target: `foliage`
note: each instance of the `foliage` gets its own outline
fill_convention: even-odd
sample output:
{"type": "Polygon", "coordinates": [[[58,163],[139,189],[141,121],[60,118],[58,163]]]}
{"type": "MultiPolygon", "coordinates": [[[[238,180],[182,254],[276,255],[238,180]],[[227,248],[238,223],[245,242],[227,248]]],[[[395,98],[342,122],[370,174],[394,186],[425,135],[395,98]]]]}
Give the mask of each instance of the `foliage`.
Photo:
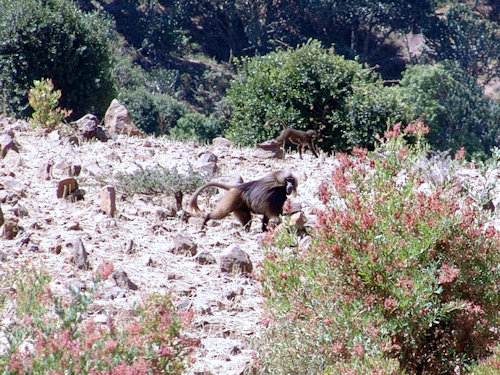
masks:
{"type": "Polygon", "coordinates": [[[55,87],[65,93],[60,104],[65,108],[73,109],[73,117],[77,118],[89,112],[102,116],[115,95],[114,84],[111,74],[111,51],[109,45],[109,23],[95,13],[82,13],[73,1],[63,0],[30,0],[20,1],[0,0],[0,76],[0,91],[4,106],[8,112],[25,115],[30,115],[27,93],[34,80],[43,77],[52,79],[55,87]]]}
{"type": "Polygon", "coordinates": [[[112,6],[106,5],[103,8],[112,15],[116,22],[116,29],[127,41],[132,46],[139,51],[144,63],[155,65],[169,57],[170,54],[181,51],[186,42],[184,35],[177,22],[174,11],[154,0],[123,0],[113,4],[112,6]]]}
{"type": "Polygon", "coordinates": [[[60,374],[93,374],[97,373],[118,374],[128,373],[141,374],[159,373],[182,374],[186,366],[187,355],[198,342],[182,337],[181,328],[190,322],[191,316],[177,316],[169,296],[154,295],[147,298],[138,308],[138,318],[122,323],[113,322],[111,317],[107,324],[96,324],[89,314],[89,307],[98,293],[101,281],[105,280],[113,270],[112,263],[105,263],[100,266],[92,287],[85,291],[70,287],[70,296],[59,296],[52,293],[49,283],[51,278],[42,270],[24,268],[15,274],[11,271],[3,273],[0,282],[2,289],[12,291],[5,298],[1,307],[4,313],[9,311],[9,305],[15,309],[15,314],[8,329],[2,329],[2,336],[6,337],[6,351],[0,355],[0,365],[3,374],[39,374],[43,373],[60,374]]]}
{"type": "Polygon", "coordinates": [[[452,153],[457,152],[463,145],[469,154],[486,154],[493,145],[497,144],[499,125],[494,103],[483,97],[482,90],[480,86],[460,68],[453,64],[438,63],[434,65],[416,65],[408,68],[404,73],[400,85],[401,94],[410,111],[410,118],[420,118],[429,125],[430,129],[428,139],[433,148],[440,150],[451,149],[452,153]]]}
{"type": "MultiPolygon", "coordinates": [[[[403,133],[400,124],[396,124],[373,155],[365,149],[354,149],[355,157],[338,153],[339,164],[332,172],[330,180],[319,187],[319,197],[326,207],[318,211],[318,221],[310,247],[301,247],[294,236],[285,231],[280,233],[267,253],[264,262],[263,281],[271,317],[269,333],[258,343],[263,373],[323,373],[328,374],[405,373],[409,374],[462,372],[471,364],[490,355],[492,346],[498,338],[500,298],[499,235],[489,220],[492,214],[482,210],[475,200],[448,186],[432,188],[422,177],[418,164],[428,149],[421,137],[429,130],[422,122],[410,123],[403,133]],[[403,138],[412,135],[413,145],[408,144],[403,138]]],[[[453,162],[455,169],[464,165],[458,156],[453,162]]]]}
{"type": "Polygon", "coordinates": [[[177,121],[177,125],[173,127],[170,133],[172,136],[179,140],[195,140],[199,142],[209,142],[214,138],[220,136],[224,133],[224,124],[221,120],[211,117],[210,118],[198,113],[188,113],[177,121]]]}
{"type": "Polygon", "coordinates": [[[158,166],[159,167],[148,169],[142,169],[132,173],[120,172],[112,177],[100,176],[96,179],[103,184],[113,184],[118,190],[130,195],[139,194],[155,195],[158,194],[165,194],[173,196],[177,193],[190,193],[206,182],[204,176],[191,170],[185,175],[180,173],[175,169],[168,169],[158,166]]]}
{"type": "MultiPolygon", "coordinates": [[[[311,38],[320,39],[327,45],[334,43],[339,51],[351,57],[358,55],[365,61],[372,61],[375,54],[380,53],[381,46],[389,48],[389,37],[392,32],[419,31],[419,27],[434,10],[436,5],[436,0],[420,0],[416,1],[396,0],[371,1],[361,0],[350,1],[332,0],[321,1],[313,0],[291,0],[283,1],[261,0],[248,1],[242,0],[176,0],[175,10],[178,14],[179,22],[193,41],[199,44],[204,52],[220,60],[229,61],[234,57],[264,55],[278,48],[285,46],[295,47],[311,38]]],[[[386,64],[392,63],[395,59],[394,54],[386,64]]]]}
{"type": "Polygon", "coordinates": [[[58,107],[59,100],[61,96],[61,90],[54,90],[54,86],[51,79],[46,79],[42,78],[41,80],[35,80],[33,83],[33,87],[29,90],[28,97],[29,103],[34,111],[30,121],[35,126],[41,126],[50,129],[55,129],[61,124],[63,120],[71,115],[72,110],[63,109],[58,107]]]}
{"type": "Polygon", "coordinates": [[[157,135],[168,134],[172,128],[176,126],[178,120],[189,112],[186,104],[177,100],[168,94],[156,94],[144,88],[138,88],[134,90],[127,90],[121,93],[119,97],[129,111],[132,119],[139,128],[148,133],[153,133],[157,135]]]}
{"type": "Polygon", "coordinates": [[[500,25],[485,18],[472,10],[470,6],[463,4],[454,4],[448,10],[445,17],[441,19],[433,19],[425,33],[425,39],[431,54],[437,61],[452,60],[456,62],[470,75],[484,83],[488,83],[491,79],[500,75],[500,25]]]}
{"type": "Polygon", "coordinates": [[[239,63],[239,73],[227,92],[227,100],[232,110],[227,137],[240,144],[248,145],[266,140],[277,135],[281,129],[277,127],[263,127],[266,121],[273,118],[281,118],[291,127],[306,129],[311,127],[319,133],[319,147],[328,152],[338,149],[349,149],[356,145],[371,146],[374,133],[382,133],[390,122],[404,118],[404,108],[392,89],[384,87],[378,76],[355,61],[345,59],[322,47],[320,42],[312,40],[294,50],[277,51],[261,57],[241,59],[239,63]]]}

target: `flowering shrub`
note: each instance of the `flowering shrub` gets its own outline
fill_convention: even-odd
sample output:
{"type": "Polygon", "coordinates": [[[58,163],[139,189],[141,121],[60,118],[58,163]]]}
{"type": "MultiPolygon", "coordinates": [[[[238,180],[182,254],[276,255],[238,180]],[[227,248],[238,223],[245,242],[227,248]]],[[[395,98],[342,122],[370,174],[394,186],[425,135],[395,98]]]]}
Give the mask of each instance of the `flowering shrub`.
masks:
{"type": "Polygon", "coordinates": [[[7,290],[6,285],[15,285],[13,294],[3,297],[2,314],[15,308],[15,316],[11,325],[0,329],[0,335],[6,338],[0,347],[0,366],[3,374],[68,374],[155,374],[160,373],[181,374],[185,368],[187,356],[198,341],[185,338],[181,335],[181,327],[190,323],[191,316],[177,316],[169,297],[156,295],[148,297],[138,309],[138,317],[122,324],[116,323],[111,317],[106,324],[96,323],[88,314],[88,307],[98,293],[99,279],[107,277],[112,271],[112,265],[104,264],[99,268],[94,287],[84,292],[70,288],[72,299],[60,298],[52,293],[48,283],[50,279],[45,272],[32,269],[25,269],[17,275],[7,274],[0,281],[3,290],[7,290]]]}
{"type": "Polygon", "coordinates": [[[45,79],[43,78],[39,80],[34,80],[33,85],[28,94],[29,102],[34,111],[32,115],[31,122],[35,127],[41,126],[52,130],[60,126],[63,120],[71,115],[72,110],[62,109],[58,107],[59,100],[61,96],[61,90],[54,90],[54,85],[51,79],[45,79]]]}
{"type": "Polygon", "coordinates": [[[475,200],[448,187],[425,188],[421,172],[415,165],[427,150],[421,139],[428,129],[421,121],[404,128],[397,124],[385,134],[375,155],[359,149],[352,150],[356,156],[338,155],[339,165],[332,173],[331,181],[320,186],[319,195],[326,208],[317,212],[318,224],[313,236],[313,245],[308,249],[301,249],[289,233],[281,233],[265,258],[263,280],[273,318],[270,323],[270,332],[261,343],[264,355],[259,360],[266,371],[276,373],[385,374],[404,372],[410,374],[451,373],[457,369],[462,369],[489,355],[498,336],[500,299],[499,237],[493,226],[488,224],[488,217],[475,200]],[[406,138],[413,138],[409,145],[406,138]]]}

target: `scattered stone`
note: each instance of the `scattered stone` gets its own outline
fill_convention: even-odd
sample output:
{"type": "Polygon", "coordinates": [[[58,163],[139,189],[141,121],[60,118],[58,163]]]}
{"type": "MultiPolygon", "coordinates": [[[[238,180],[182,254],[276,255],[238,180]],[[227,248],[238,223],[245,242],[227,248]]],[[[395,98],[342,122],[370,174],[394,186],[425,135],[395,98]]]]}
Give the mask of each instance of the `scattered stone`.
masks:
{"type": "Polygon", "coordinates": [[[8,152],[6,156],[4,157],[3,162],[4,166],[12,170],[16,170],[17,169],[23,165],[23,161],[21,156],[19,153],[15,152],[8,152]]]}
{"type": "Polygon", "coordinates": [[[23,217],[25,217],[30,216],[26,207],[18,203],[17,203],[14,207],[10,209],[10,212],[12,212],[14,216],[22,218],[23,217]]]}
{"type": "Polygon", "coordinates": [[[66,143],[73,146],[79,146],[80,144],[80,142],[77,136],[73,135],[67,138],[66,143]]]}
{"type": "Polygon", "coordinates": [[[118,286],[115,286],[111,288],[109,292],[109,298],[113,300],[119,298],[125,298],[127,294],[127,291],[123,289],[118,286]]]}
{"type": "Polygon", "coordinates": [[[0,149],[1,157],[4,158],[10,150],[19,153],[19,146],[17,142],[15,141],[14,136],[12,131],[0,135],[0,149]]]}
{"type": "Polygon", "coordinates": [[[231,141],[230,141],[225,138],[221,137],[217,137],[212,140],[212,144],[217,147],[221,147],[228,148],[232,146],[232,145],[231,141]]]}
{"type": "Polygon", "coordinates": [[[41,180],[49,180],[52,178],[53,162],[50,158],[42,164],[39,169],[38,175],[41,180]]]}
{"type": "Polygon", "coordinates": [[[40,248],[39,249],[39,244],[34,242],[30,242],[27,247],[27,251],[32,252],[39,252],[40,248]]]}
{"type": "Polygon", "coordinates": [[[87,114],[78,120],[70,123],[75,126],[81,135],[85,139],[98,139],[99,141],[106,142],[111,138],[104,128],[99,125],[99,121],[95,115],[87,114]]]}
{"type": "Polygon", "coordinates": [[[67,197],[71,194],[78,189],[78,182],[72,177],[71,177],[59,181],[57,191],[57,198],[65,198],[67,197]]]}
{"type": "Polygon", "coordinates": [[[214,264],[216,263],[216,259],[215,258],[210,252],[206,251],[203,251],[198,254],[197,254],[195,258],[196,262],[202,265],[214,264]]]}
{"type": "Polygon", "coordinates": [[[178,303],[176,307],[179,312],[185,312],[190,310],[192,305],[192,300],[190,299],[185,299],[178,303]]]}
{"type": "Polygon", "coordinates": [[[196,255],[197,249],[197,244],[195,244],[191,238],[181,234],[178,234],[174,236],[173,243],[174,241],[173,247],[171,250],[172,253],[177,254],[182,254],[189,255],[193,256],[196,255]]]}
{"type": "Polygon", "coordinates": [[[129,239],[126,244],[125,247],[127,255],[128,254],[133,254],[135,251],[135,244],[133,240],[134,239],[129,239]]]}
{"type": "Polygon", "coordinates": [[[202,153],[199,156],[199,162],[202,163],[216,163],[218,160],[217,156],[214,154],[210,152],[207,151],[202,153]]]}
{"type": "Polygon", "coordinates": [[[253,268],[252,263],[248,254],[241,249],[238,245],[234,245],[229,247],[221,257],[220,262],[220,268],[222,272],[240,272],[245,274],[251,272],[253,268]]]}
{"type": "Polygon", "coordinates": [[[304,226],[307,220],[304,213],[302,212],[298,212],[291,215],[290,220],[289,222],[291,226],[293,226],[299,231],[304,229],[304,226]]]}
{"type": "Polygon", "coordinates": [[[0,207],[0,225],[1,227],[4,223],[5,222],[2,209],[1,210],[1,205],[0,207]]]}
{"type": "Polygon", "coordinates": [[[175,217],[177,213],[177,209],[176,208],[172,206],[169,206],[164,209],[158,209],[156,212],[156,216],[161,220],[166,220],[164,219],[175,217]]]}
{"type": "Polygon", "coordinates": [[[31,237],[33,233],[29,232],[25,232],[17,242],[17,245],[21,246],[26,245],[30,242],[31,237]]]}
{"type": "Polygon", "coordinates": [[[51,244],[49,247],[49,252],[58,255],[61,253],[62,249],[62,244],[60,243],[54,243],[56,244],[51,244]]]}
{"type": "Polygon", "coordinates": [[[76,238],[73,242],[73,263],[80,269],[90,269],[90,266],[88,260],[88,255],[82,242],[80,238],[76,238]]]}
{"type": "Polygon", "coordinates": [[[254,151],[254,155],[256,158],[263,159],[282,159],[284,158],[284,154],[283,149],[279,148],[275,150],[267,150],[257,149],[254,151]]]}
{"type": "Polygon", "coordinates": [[[0,262],[4,262],[8,260],[8,254],[2,251],[0,251],[0,262]]]}
{"type": "Polygon", "coordinates": [[[240,287],[235,290],[231,290],[226,293],[226,295],[225,295],[228,300],[234,300],[236,296],[241,295],[243,295],[243,291],[244,292],[242,287],[240,287]]]}
{"type": "Polygon", "coordinates": [[[96,323],[103,324],[107,324],[109,320],[109,317],[107,315],[103,314],[98,314],[93,317],[93,321],[96,323]]]}
{"type": "Polygon", "coordinates": [[[15,238],[21,231],[21,227],[19,226],[19,222],[17,218],[7,218],[1,228],[0,233],[0,238],[11,240],[15,238]]]}
{"type": "Polygon", "coordinates": [[[61,132],[58,130],[54,130],[48,134],[47,133],[47,137],[46,137],[48,141],[53,143],[57,142],[61,140],[61,132]]]}
{"type": "Polygon", "coordinates": [[[134,124],[130,118],[129,113],[125,106],[120,103],[117,99],[113,99],[105,114],[104,123],[105,129],[112,133],[117,134],[125,134],[131,136],[135,136],[143,134],[141,130],[134,124]]]}
{"type": "Polygon", "coordinates": [[[230,354],[232,355],[236,355],[241,354],[242,350],[237,346],[235,346],[231,349],[230,354]]]}
{"type": "Polygon", "coordinates": [[[208,162],[202,164],[198,167],[199,171],[205,174],[211,175],[216,173],[218,169],[216,162],[208,162]]]}
{"type": "Polygon", "coordinates": [[[66,229],[69,230],[79,230],[81,229],[79,223],[80,222],[75,221],[71,221],[66,224],[66,229]]]}
{"type": "Polygon", "coordinates": [[[72,177],[76,177],[80,175],[81,169],[81,165],[73,164],[67,168],[67,172],[68,176],[72,177]]]}
{"type": "Polygon", "coordinates": [[[99,165],[97,161],[89,163],[85,165],[84,165],[83,169],[91,176],[97,176],[103,174],[103,168],[99,165]]]}
{"type": "Polygon", "coordinates": [[[186,223],[190,220],[191,216],[192,215],[188,212],[184,210],[179,210],[176,215],[181,221],[186,223]]]}
{"type": "Polygon", "coordinates": [[[20,182],[16,179],[12,177],[8,176],[2,180],[2,184],[4,188],[14,193],[19,196],[24,197],[27,189],[27,186],[23,183],[20,182]]]}
{"type": "Polygon", "coordinates": [[[117,270],[113,272],[112,276],[118,287],[128,290],[138,290],[138,286],[130,280],[126,272],[117,270]]]}
{"type": "Polygon", "coordinates": [[[116,216],[115,215],[116,209],[116,194],[115,189],[113,186],[107,185],[101,191],[101,211],[107,214],[112,217],[116,216]]]}

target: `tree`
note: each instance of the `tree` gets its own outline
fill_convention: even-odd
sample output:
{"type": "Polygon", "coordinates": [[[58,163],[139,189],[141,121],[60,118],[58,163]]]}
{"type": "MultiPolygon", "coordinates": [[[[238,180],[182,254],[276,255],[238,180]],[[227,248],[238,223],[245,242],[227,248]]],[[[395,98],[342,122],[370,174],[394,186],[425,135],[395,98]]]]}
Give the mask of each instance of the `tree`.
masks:
{"type": "Polygon", "coordinates": [[[404,73],[400,85],[401,94],[410,109],[410,116],[414,118],[421,118],[430,128],[428,139],[433,147],[440,150],[450,150],[455,153],[463,145],[470,154],[486,154],[493,145],[497,144],[498,136],[498,111],[490,100],[483,97],[482,88],[465,71],[455,64],[449,63],[439,63],[435,65],[418,65],[408,68],[404,73]]]}
{"type": "Polygon", "coordinates": [[[355,61],[345,59],[322,47],[321,42],[312,40],[295,49],[274,52],[261,57],[240,59],[238,67],[238,75],[227,92],[226,98],[232,110],[229,127],[226,136],[240,144],[254,144],[276,136],[281,128],[277,126],[262,126],[266,121],[273,118],[279,118],[285,121],[289,126],[301,129],[315,129],[319,135],[318,146],[328,152],[338,149],[349,149],[355,146],[371,146],[374,134],[385,132],[387,125],[404,119],[405,110],[394,91],[390,88],[384,87],[378,75],[355,61]]]}
{"type": "Polygon", "coordinates": [[[444,19],[437,19],[431,23],[425,34],[426,43],[430,49],[430,55],[438,61],[449,60],[455,61],[470,75],[480,80],[484,84],[488,83],[491,79],[500,75],[500,28],[498,24],[488,20],[476,13],[466,5],[461,4],[450,7],[444,19]]]}
{"type": "Polygon", "coordinates": [[[61,106],[73,110],[73,119],[90,112],[102,116],[115,95],[114,83],[111,72],[111,49],[108,41],[110,37],[108,23],[96,13],[82,13],[71,0],[26,0],[20,1],[0,0],[0,93],[5,111],[28,116],[30,112],[28,105],[28,89],[33,85],[33,81],[42,78],[52,79],[57,90],[62,90],[61,106]]]}

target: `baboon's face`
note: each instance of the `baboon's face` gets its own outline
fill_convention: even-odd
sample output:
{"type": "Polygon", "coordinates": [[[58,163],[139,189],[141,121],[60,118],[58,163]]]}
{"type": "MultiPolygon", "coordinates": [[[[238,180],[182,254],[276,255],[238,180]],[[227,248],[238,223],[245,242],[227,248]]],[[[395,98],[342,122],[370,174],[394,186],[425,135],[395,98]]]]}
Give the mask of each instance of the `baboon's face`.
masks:
{"type": "Polygon", "coordinates": [[[285,180],[286,186],[285,184],[286,190],[286,194],[289,195],[296,190],[296,181],[294,177],[287,177],[285,180]]]}

